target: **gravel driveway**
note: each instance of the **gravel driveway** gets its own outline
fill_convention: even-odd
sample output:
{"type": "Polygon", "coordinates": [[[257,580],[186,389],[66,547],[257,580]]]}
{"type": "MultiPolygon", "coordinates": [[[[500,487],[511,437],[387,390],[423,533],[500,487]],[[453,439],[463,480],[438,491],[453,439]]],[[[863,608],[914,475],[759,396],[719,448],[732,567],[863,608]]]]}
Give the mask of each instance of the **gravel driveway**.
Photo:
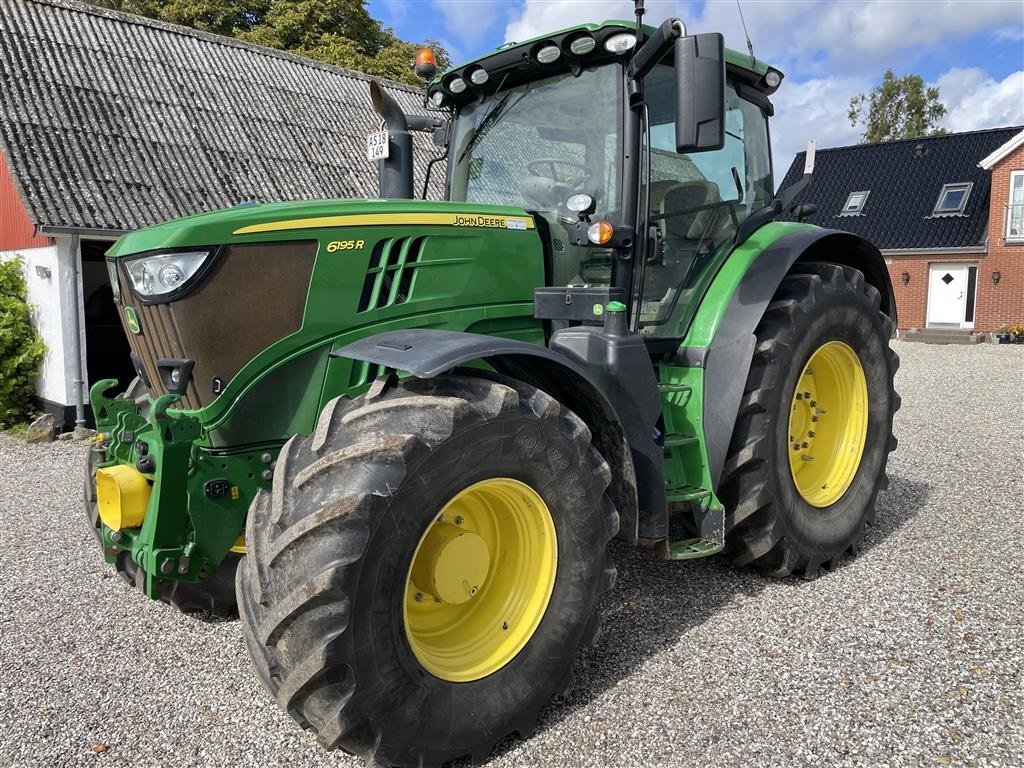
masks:
{"type": "MultiPolygon", "coordinates": [[[[896,381],[904,399],[895,429],[902,445],[890,460],[891,487],[879,498],[877,520],[859,557],[815,581],[771,581],[733,570],[718,559],[666,563],[618,546],[619,586],[603,606],[605,629],[599,646],[580,658],[574,692],[548,705],[534,738],[502,745],[488,766],[595,766],[1024,765],[1024,466],[1024,347],[896,344],[904,362],[896,381]]],[[[0,612],[0,765],[361,766],[360,760],[324,752],[273,703],[252,674],[237,623],[201,624],[124,586],[103,564],[79,508],[83,446],[61,443],[34,447],[0,435],[0,612]]]]}

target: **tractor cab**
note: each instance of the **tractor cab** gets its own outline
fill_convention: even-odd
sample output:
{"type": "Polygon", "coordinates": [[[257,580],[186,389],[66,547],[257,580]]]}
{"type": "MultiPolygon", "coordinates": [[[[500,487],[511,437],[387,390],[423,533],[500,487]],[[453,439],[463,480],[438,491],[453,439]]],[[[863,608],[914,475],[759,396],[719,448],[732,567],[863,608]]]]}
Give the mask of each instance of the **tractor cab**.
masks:
{"type": "Polygon", "coordinates": [[[632,288],[633,327],[647,338],[681,338],[697,307],[693,298],[703,292],[745,219],[770,203],[773,188],[767,121],[773,110],[768,97],[781,83],[781,73],[721,47],[721,36],[703,35],[704,69],[717,70],[720,103],[707,100],[721,133],[720,140],[679,147],[678,133],[696,134],[695,113],[688,110],[689,125],[676,125],[680,90],[706,92],[708,83],[694,81],[695,68],[678,69],[671,36],[673,20],[663,30],[645,29],[655,57],[642,80],[642,102],[634,74],[635,25],[615,21],[577,27],[522,44],[514,44],[438,77],[428,89],[429,104],[449,112],[453,122],[449,151],[448,188],[449,200],[523,207],[543,219],[550,285],[632,288]]]}

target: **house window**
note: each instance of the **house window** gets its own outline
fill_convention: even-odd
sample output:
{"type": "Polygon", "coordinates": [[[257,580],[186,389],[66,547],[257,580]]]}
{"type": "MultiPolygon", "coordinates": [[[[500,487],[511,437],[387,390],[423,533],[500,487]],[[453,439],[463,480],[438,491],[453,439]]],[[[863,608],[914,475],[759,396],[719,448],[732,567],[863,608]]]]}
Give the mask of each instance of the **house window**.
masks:
{"type": "Polygon", "coordinates": [[[859,215],[862,211],[869,195],[869,191],[859,191],[850,193],[842,210],[840,215],[859,215]]]}
{"type": "Polygon", "coordinates": [[[962,213],[966,205],[973,183],[944,184],[933,211],[933,215],[954,215],[962,213]]]}
{"type": "Polygon", "coordinates": [[[1006,240],[1024,241],[1024,169],[1011,172],[1010,183],[1010,194],[1007,210],[1006,240]]]}

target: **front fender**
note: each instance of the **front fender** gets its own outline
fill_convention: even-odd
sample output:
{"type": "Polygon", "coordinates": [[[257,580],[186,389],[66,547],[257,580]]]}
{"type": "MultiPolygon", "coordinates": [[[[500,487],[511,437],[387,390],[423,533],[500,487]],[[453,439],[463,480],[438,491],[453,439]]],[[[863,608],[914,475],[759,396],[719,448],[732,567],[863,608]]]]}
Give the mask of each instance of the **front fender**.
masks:
{"type": "Polygon", "coordinates": [[[411,329],[376,334],[352,343],[332,352],[332,356],[350,358],[410,373],[418,378],[432,378],[466,363],[483,359],[496,370],[547,392],[579,416],[589,426],[594,446],[611,466],[613,479],[608,492],[619,513],[620,521],[619,537],[635,544],[639,535],[641,510],[659,520],[664,517],[664,496],[660,462],[656,467],[659,482],[649,484],[661,497],[640,502],[635,468],[639,459],[650,470],[650,448],[637,435],[645,435],[650,443],[650,427],[643,429],[632,423],[643,420],[632,406],[608,392],[591,372],[568,356],[539,345],[489,335],[428,329],[411,329]]]}

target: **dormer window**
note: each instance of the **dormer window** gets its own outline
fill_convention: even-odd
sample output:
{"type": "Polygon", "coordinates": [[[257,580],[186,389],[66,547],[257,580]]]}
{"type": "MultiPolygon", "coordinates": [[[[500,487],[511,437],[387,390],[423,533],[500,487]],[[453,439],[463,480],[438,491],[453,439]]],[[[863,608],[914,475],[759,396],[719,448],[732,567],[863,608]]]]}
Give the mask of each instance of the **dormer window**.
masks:
{"type": "Polygon", "coordinates": [[[933,211],[933,216],[957,215],[963,213],[972,188],[972,183],[944,184],[933,211]]]}
{"type": "Polygon", "coordinates": [[[869,191],[858,191],[850,193],[842,210],[840,215],[844,216],[849,215],[859,215],[862,211],[869,195],[869,191]]]}

